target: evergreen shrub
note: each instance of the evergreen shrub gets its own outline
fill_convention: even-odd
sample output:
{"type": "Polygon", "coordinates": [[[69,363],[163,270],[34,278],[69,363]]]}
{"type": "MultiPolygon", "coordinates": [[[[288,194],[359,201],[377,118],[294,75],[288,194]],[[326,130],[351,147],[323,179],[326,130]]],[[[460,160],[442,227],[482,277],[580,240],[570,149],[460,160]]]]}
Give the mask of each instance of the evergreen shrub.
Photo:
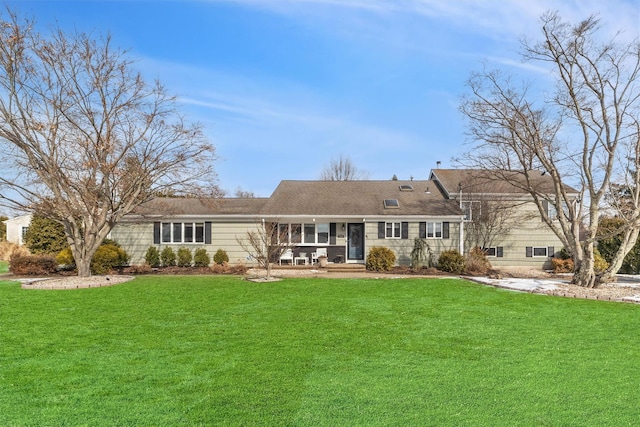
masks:
{"type": "Polygon", "coordinates": [[[395,263],[396,257],[395,253],[390,249],[385,247],[372,247],[366,259],[366,266],[367,270],[378,271],[390,271],[393,267],[395,263]]]}
{"type": "Polygon", "coordinates": [[[443,271],[455,274],[460,274],[464,272],[466,267],[465,257],[456,250],[448,250],[441,253],[438,260],[438,268],[443,271]]]}

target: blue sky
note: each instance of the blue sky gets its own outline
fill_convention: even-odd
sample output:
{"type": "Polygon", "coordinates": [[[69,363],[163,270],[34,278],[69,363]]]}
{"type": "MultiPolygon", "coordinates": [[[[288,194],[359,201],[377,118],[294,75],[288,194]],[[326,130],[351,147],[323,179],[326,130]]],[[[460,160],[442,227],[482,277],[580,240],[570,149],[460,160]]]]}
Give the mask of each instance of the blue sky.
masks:
{"type": "Polygon", "coordinates": [[[6,2],[11,8],[34,17],[44,30],[53,23],[67,30],[89,31],[97,35],[110,31],[117,46],[128,49],[138,68],[148,79],[159,78],[171,93],[177,94],[189,119],[203,123],[220,159],[216,163],[220,186],[231,194],[238,188],[268,197],[281,179],[315,180],[334,157],[348,156],[357,167],[368,172],[370,179],[389,179],[395,174],[401,179],[426,179],[439,160],[443,167],[454,166],[452,159],[470,149],[465,133],[465,123],[457,108],[470,73],[483,67],[500,68],[534,82],[549,80],[547,70],[521,62],[518,55],[520,37],[539,38],[539,17],[546,9],[558,10],[563,18],[574,22],[598,12],[606,31],[622,30],[625,40],[640,36],[640,2],[636,0],[508,0],[480,1],[458,0],[301,0],[91,1],[22,0],[6,2]]]}

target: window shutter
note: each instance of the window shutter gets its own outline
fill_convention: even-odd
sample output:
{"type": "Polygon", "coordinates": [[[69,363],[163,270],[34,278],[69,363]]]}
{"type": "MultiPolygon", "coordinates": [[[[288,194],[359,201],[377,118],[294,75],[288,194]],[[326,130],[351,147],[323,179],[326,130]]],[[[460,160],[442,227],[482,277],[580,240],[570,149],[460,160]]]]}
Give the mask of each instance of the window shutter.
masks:
{"type": "Polygon", "coordinates": [[[401,225],[401,238],[404,239],[408,239],[408,222],[402,222],[401,225]]]}
{"type": "Polygon", "coordinates": [[[443,222],[442,225],[442,238],[444,239],[448,239],[450,238],[449,225],[451,223],[447,222],[443,222]]]}
{"type": "Polygon", "coordinates": [[[205,222],[205,244],[211,244],[212,242],[212,235],[211,237],[212,231],[212,223],[210,222],[205,222]]]}
{"type": "Polygon", "coordinates": [[[160,222],[154,222],[153,239],[154,244],[160,244],[161,237],[160,226],[160,222]]]}
{"type": "Polygon", "coordinates": [[[533,248],[531,247],[526,247],[526,257],[532,257],[533,255],[533,248]]]}
{"type": "Polygon", "coordinates": [[[385,239],[385,222],[378,222],[378,239],[385,239]]]}
{"type": "Polygon", "coordinates": [[[419,238],[426,238],[426,222],[420,222],[419,225],[419,238]]]}
{"type": "Polygon", "coordinates": [[[497,247],[496,250],[496,256],[499,257],[503,257],[503,247],[497,247]]]}
{"type": "Polygon", "coordinates": [[[336,229],[337,231],[336,223],[330,223],[330,239],[329,243],[332,245],[335,245],[336,243],[336,229]]]}
{"type": "Polygon", "coordinates": [[[551,247],[548,247],[548,254],[547,254],[549,258],[553,258],[555,254],[555,251],[553,246],[549,246],[551,247]]]}

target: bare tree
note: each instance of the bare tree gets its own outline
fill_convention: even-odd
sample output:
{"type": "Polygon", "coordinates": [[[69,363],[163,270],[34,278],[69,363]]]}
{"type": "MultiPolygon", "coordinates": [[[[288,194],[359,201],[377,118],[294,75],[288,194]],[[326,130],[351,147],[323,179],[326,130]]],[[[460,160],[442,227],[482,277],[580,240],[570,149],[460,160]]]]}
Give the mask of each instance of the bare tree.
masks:
{"type": "Polygon", "coordinates": [[[211,162],[215,156],[214,148],[204,136],[200,125],[188,123],[178,112],[175,97],[169,96],[160,83],[149,84],[134,70],[126,52],[112,47],[109,35],[97,40],[86,34],[55,31],[47,37],[35,31],[33,21],[19,18],[14,12],[7,10],[8,20],[0,20],[0,157],[4,160],[0,175],[0,204],[19,210],[34,210],[63,224],[80,276],[89,276],[91,259],[99,245],[118,221],[137,206],[159,193],[187,194],[216,181],[211,162]]]}
{"type": "Polygon", "coordinates": [[[499,242],[500,238],[510,233],[512,229],[521,223],[522,217],[516,216],[518,203],[499,199],[490,199],[482,197],[469,202],[469,221],[465,223],[464,228],[465,249],[470,250],[477,247],[484,249],[495,246],[499,242]]]}
{"type": "Polygon", "coordinates": [[[256,197],[254,192],[242,189],[241,187],[237,187],[237,188],[234,194],[236,198],[254,198],[256,197]]]}
{"type": "Polygon", "coordinates": [[[290,240],[288,225],[270,221],[261,220],[257,222],[256,230],[247,231],[245,236],[235,238],[237,242],[243,250],[247,252],[260,266],[266,270],[266,279],[271,278],[271,264],[279,259],[282,254],[288,249],[292,249],[296,246],[290,240]]]}
{"type": "Polygon", "coordinates": [[[614,38],[602,44],[598,40],[599,19],[592,16],[574,26],[561,20],[555,12],[542,15],[542,39],[539,43],[522,42],[524,59],[550,66],[556,84],[546,96],[534,96],[527,85],[516,86],[509,77],[497,71],[483,71],[472,75],[468,83],[471,94],[463,99],[461,109],[469,121],[469,134],[477,141],[464,160],[465,164],[494,172],[496,178],[507,180],[531,195],[544,221],[555,233],[575,260],[574,283],[587,287],[594,287],[613,278],[628,251],[633,247],[640,229],[640,187],[637,174],[626,173],[638,169],[640,158],[639,112],[640,96],[638,81],[640,70],[640,42],[621,43],[614,38]],[[633,191],[631,207],[627,204],[622,243],[609,268],[600,274],[594,272],[594,248],[600,214],[612,181],[617,173],[624,175],[624,180],[633,191]],[[550,174],[552,186],[544,186],[540,171],[550,174]],[[550,204],[558,214],[555,219],[545,207],[550,204]],[[586,232],[584,242],[580,238],[580,230],[584,221],[586,232]],[[579,191],[578,197],[571,193],[571,186],[579,191]]]}
{"type": "Polygon", "coordinates": [[[327,181],[345,181],[362,180],[367,179],[369,175],[368,172],[358,169],[353,163],[350,158],[341,154],[337,160],[333,158],[328,166],[324,168],[320,176],[320,180],[327,181]]]}

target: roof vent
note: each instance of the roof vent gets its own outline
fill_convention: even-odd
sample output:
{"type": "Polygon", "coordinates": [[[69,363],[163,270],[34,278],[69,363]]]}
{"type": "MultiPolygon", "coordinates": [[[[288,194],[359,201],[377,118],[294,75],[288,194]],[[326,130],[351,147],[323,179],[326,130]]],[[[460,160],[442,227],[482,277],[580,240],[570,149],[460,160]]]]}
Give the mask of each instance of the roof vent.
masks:
{"type": "Polygon", "coordinates": [[[384,199],[384,208],[387,209],[398,209],[399,207],[399,203],[397,199],[384,199]]]}
{"type": "Polygon", "coordinates": [[[408,184],[404,184],[399,186],[401,192],[402,191],[413,191],[413,186],[408,184]]]}

